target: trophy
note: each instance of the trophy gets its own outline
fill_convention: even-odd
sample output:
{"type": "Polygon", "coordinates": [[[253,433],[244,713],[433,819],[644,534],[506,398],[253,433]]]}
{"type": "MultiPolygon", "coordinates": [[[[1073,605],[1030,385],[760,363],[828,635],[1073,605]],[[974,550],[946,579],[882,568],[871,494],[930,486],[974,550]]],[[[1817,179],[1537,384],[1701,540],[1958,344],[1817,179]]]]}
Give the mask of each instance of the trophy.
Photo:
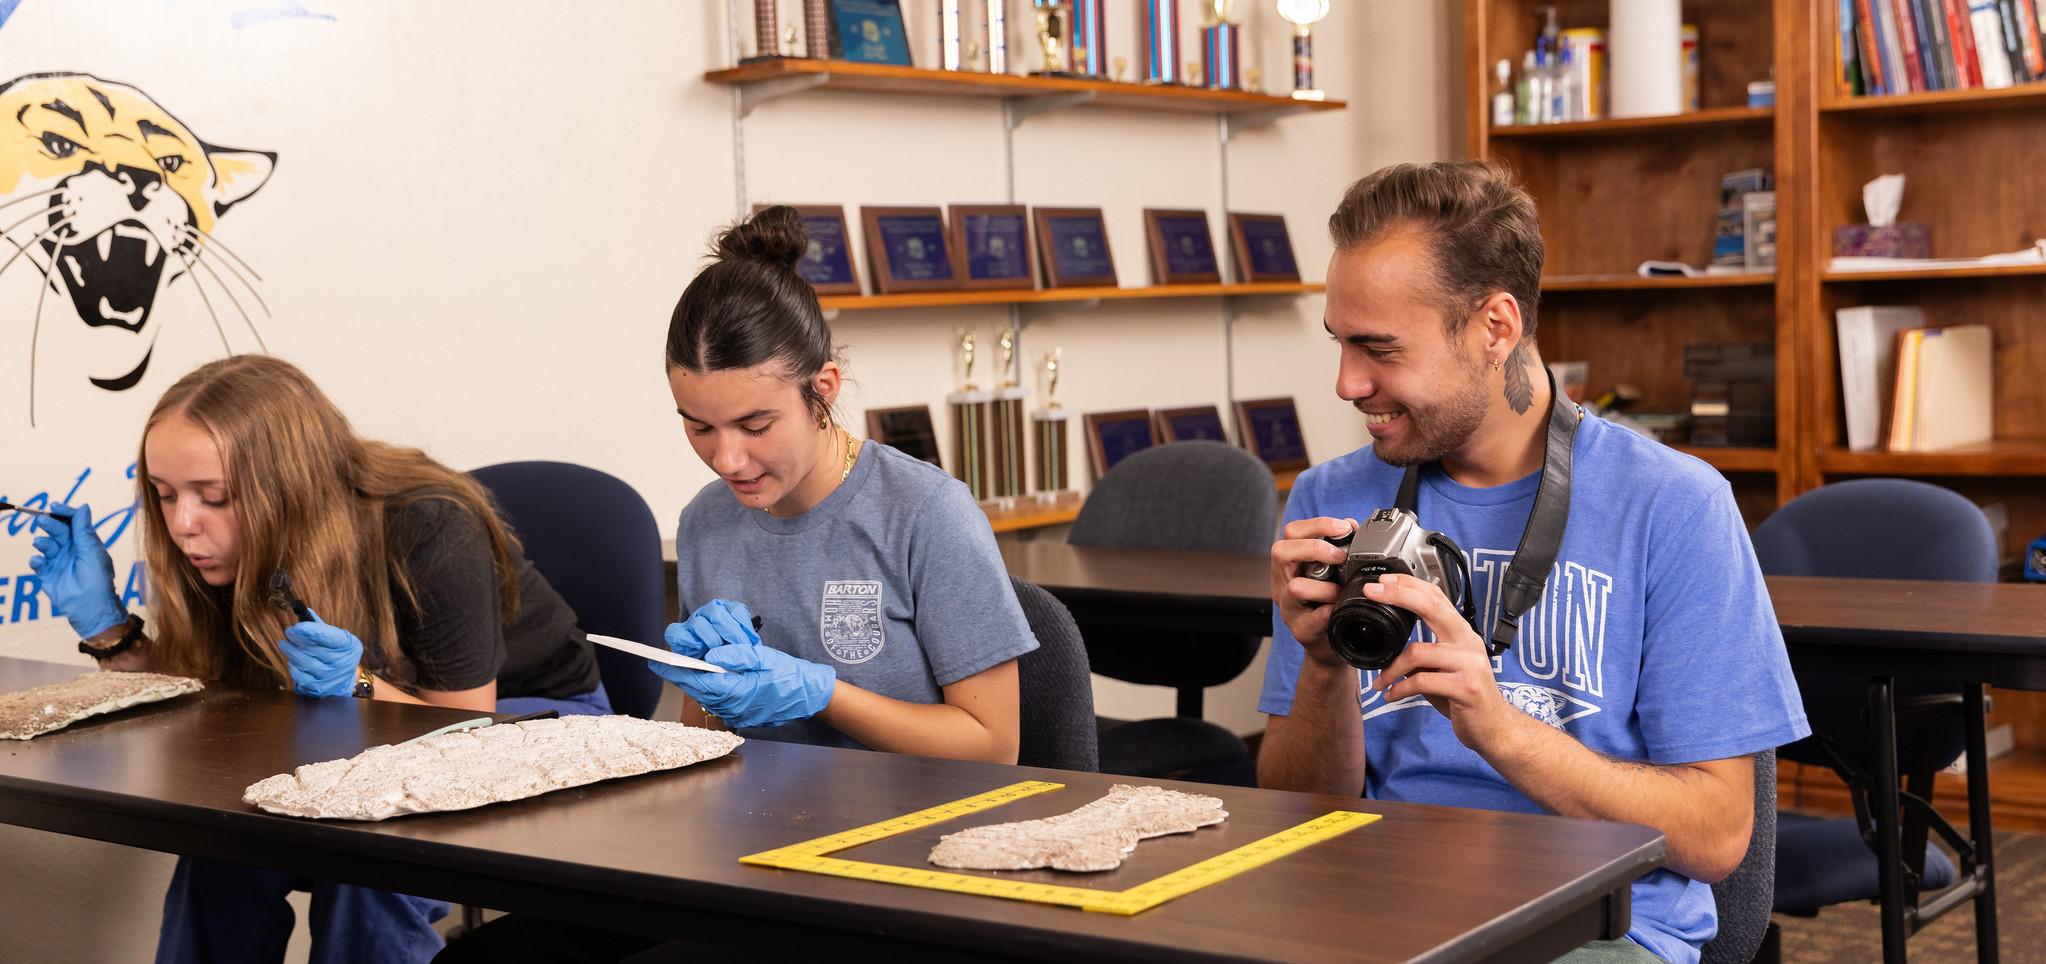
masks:
{"type": "Polygon", "coordinates": [[[975,338],[972,330],[960,329],[957,333],[957,356],[962,364],[963,389],[947,396],[952,419],[955,474],[965,484],[976,500],[985,501],[992,496],[991,460],[989,425],[992,394],[979,390],[973,379],[975,352],[975,338]]]}
{"type": "Polygon", "coordinates": [[[1037,37],[1042,53],[1042,69],[1036,73],[1043,76],[1069,76],[1067,38],[1071,33],[1072,7],[1068,0],[1033,0],[1037,37]]]}
{"type": "Polygon", "coordinates": [[[1081,75],[1100,77],[1108,75],[1108,63],[1105,35],[1105,0],[1071,0],[1069,70],[1081,75]]]}
{"type": "Polygon", "coordinates": [[[938,0],[939,36],[939,48],[938,65],[942,70],[957,71],[964,68],[964,49],[962,0],[938,0]]]}
{"type": "Polygon", "coordinates": [[[803,0],[806,55],[811,58],[826,59],[830,57],[830,17],[828,0],[803,0]]]}
{"type": "Polygon", "coordinates": [[[1326,98],[1325,92],[1314,87],[1311,28],[1328,14],[1330,7],[1329,0],[1278,0],[1277,8],[1282,18],[1294,25],[1293,48],[1294,88],[1291,95],[1294,99],[1320,101],[1326,98]]]}
{"type": "Polygon", "coordinates": [[[1178,28],[1178,0],[1142,0],[1145,53],[1145,84],[1170,84],[1180,82],[1180,54],[1178,28]]]}
{"type": "Polygon", "coordinates": [[[1007,31],[1006,12],[1007,0],[986,0],[984,21],[985,35],[982,50],[986,58],[986,69],[988,73],[1000,74],[1008,72],[1007,55],[1007,31]]]}
{"type": "Polygon", "coordinates": [[[742,58],[742,62],[775,58],[778,52],[776,30],[776,0],[754,0],[755,53],[752,57],[742,58]]]}
{"type": "Polygon", "coordinates": [[[1024,401],[1028,393],[1018,385],[1015,360],[1015,330],[1003,330],[999,342],[1001,350],[1000,386],[993,394],[991,428],[992,433],[990,481],[993,497],[1006,504],[1025,493],[1024,401]]]}
{"type": "Polygon", "coordinates": [[[1070,413],[1062,409],[1061,404],[1054,396],[1062,357],[1062,348],[1045,353],[1040,369],[1046,406],[1032,415],[1037,452],[1034,483],[1040,499],[1052,499],[1067,487],[1067,425],[1070,413]]]}
{"type": "Polygon", "coordinates": [[[1208,20],[1202,29],[1203,57],[1201,76],[1206,87],[1217,89],[1236,89],[1240,87],[1240,42],[1242,27],[1230,20],[1231,0],[1212,0],[1207,5],[1208,20]]]}

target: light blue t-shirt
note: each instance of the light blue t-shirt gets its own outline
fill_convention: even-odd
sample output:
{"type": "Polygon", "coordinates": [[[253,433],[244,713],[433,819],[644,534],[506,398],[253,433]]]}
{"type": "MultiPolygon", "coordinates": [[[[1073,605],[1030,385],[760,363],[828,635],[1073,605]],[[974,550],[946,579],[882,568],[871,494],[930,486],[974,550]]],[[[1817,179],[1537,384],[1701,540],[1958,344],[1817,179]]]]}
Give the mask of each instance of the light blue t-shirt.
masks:
{"type": "MultiPolygon", "coordinates": [[[[818,505],[797,517],[779,518],[742,506],[722,480],[707,485],[682,512],[676,532],[678,591],[683,614],[717,598],[741,601],[762,619],[761,642],[791,655],[833,667],[840,680],[893,699],[930,704],[943,702],[942,688],[1036,649],[986,518],[963,484],[931,464],[879,443],[865,442],[850,476],[818,505]]],[[[740,731],[749,738],[852,747],[860,743],[815,719],[740,731]]]]}
{"type": "MultiPolygon", "coordinates": [[[[1492,666],[1501,690],[1510,703],[1610,758],[1664,765],[1737,757],[1784,745],[1810,733],[1769,597],[1728,483],[1706,463],[1597,418],[1586,415],[1575,438],[1570,509],[1565,537],[1540,599],[1522,618],[1516,641],[1492,666]]],[[[1388,704],[1369,687],[1376,673],[1363,673],[1361,690],[1370,798],[1532,813],[1543,812],[1456,738],[1448,720],[1419,695],[1388,704]]],[[[1499,590],[1532,508],[1541,473],[1493,488],[1466,488],[1432,465],[1424,470],[1415,508],[1423,527],[1444,532],[1464,550],[1470,563],[1481,636],[1488,634],[1501,606],[1499,590]]],[[[1645,876],[1632,887],[1632,939],[1668,961],[1690,964],[1717,928],[1711,887],[1664,869],[1645,876]]],[[[1302,473],[1290,496],[1284,519],[1363,517],[1393,504],[1404,469],[1385,464],[1367,447],[1302,473]]],[[[1275,614],[1274,638],[1259,708],[1270,715],[1289,715],[1304,651],[1275,614]]],[[[1417,636],[1434,638],[1418,623],[1417,636]]]]}

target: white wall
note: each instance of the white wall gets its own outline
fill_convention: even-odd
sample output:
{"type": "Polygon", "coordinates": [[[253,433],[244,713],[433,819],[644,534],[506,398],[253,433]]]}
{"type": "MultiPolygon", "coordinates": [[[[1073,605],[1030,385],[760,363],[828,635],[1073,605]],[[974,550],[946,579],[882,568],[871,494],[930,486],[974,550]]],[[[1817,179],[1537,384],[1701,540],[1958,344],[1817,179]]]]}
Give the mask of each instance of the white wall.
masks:
{"type": "MultiPolygon", "coordinates": [[[[0,81],[38,71],[79,71],[134,85],[209,143],[278,154],[271,179],[222,217],[211,233],[258,272],[268,318],[238,289],[269,349],[306,367],[366,434],[420,446],[458,468],[520,458],[562,459],[599,467],[632,483],[668,530],[683,503],[712,477],[683,444],[657,358],[668,314],[716,228],[736,212],[733,98],[699,77],[726,62],[725,4],[706,0],[572,4],[302,0],[310,16],[263,16],[293,6],[261,0],[26,0],[0,28],[0,81]]],[[[1452,151],[1459,38],[1447,0],[1340,0],[1317,34],[1320,84],[1352,107],[1239,132],[1226,149],[1229,207],[1285,213],[1307,279],[1320,280],[1329,248],[1322,227],[1345,183],[1387,162],[1443,158],[1452,151]]],[[[1320,297],[1242,300],[1231,324],[1215,299],[1037,307],[1023,312],[1025,358],[1062,346],[1067,364],[1059,396],[1074,411],[1229,402],[1231,396],[1295,395],[1311,453],[1323,459],[1363,443],[1362,426],[1332,392],[1334,355],[1320,329],[1320,297]]],[[[0,497],[63,496],[84,469],[93,472],[76,496],[104,509],[128,502],[127,470],[149,405],[183,371],[223,350],[190,280],[163,289],[151,324],[158,342],[149,375],[134,390],[109,394],[83,382],[132,361],[144,341],[122,331],[87,331],[60,293],[35,318],[41,268],[0,272],[0,497]],[[28,425],[26,374],[37,370],[37,425],[28,425]]],[[[997,102],[811,92],[764,105],[743,123],[747,200],[910,205],[1000,201],[1010,198],[997,102]]],[[[1205,207],[1221,242],[1223,152],[1211,117],[1081,109],[1034,117],[1013,134],[1015,201],[1104,207],[1123,284],[1147,282],[1140,208],[1205,207]]],[[[855,427],[868,406],[929,403],[942,421],[954,326],[976,326],[990,343],[1006,308],[841,313],[833,323],[855,383],[844,404],[855,427]]],[[[96,882],[47,847],[15,847],[7,853],[37,853],[6,886],[0,942],[41,960],[133,959],[154,941],[154,903],[123,900],[122,927],[55,925],[73,908],[103,907],[96,882]]],[[[0,655],[63,657],[72,642],[44,601],[16,604],[31,538],[17,515],[0,527],[0,655]]],[[[1266,2],[1239,4],[1247,55],[1274,91],[1288,86],[1288,34],[1266,2]]],[[[1257,667],[1209,696],[1210,716],[1243,731],[1256,730],[1257,667]]],[[[1170,713],[1169,692],[1103,683],[1101,710],[1129,716],[1170,713]]],[[[1136,0],[1111,4],[1110,53],[1136,61],[1136,0]]],[[[930,56],[929,4],[909,3],[914,52],[930,56]]],[[[206,287],[237,351],[254,345],[214,287],[206,287]]],[[[1021,16],[1011,58],[1035,65],[1021,16]]],[[[125,575],[137,539],[131,530],[113,547],[125,575]]],[[[1196,51],[1197,4],[1185,4],[1187,50],[1196,51]]]]}

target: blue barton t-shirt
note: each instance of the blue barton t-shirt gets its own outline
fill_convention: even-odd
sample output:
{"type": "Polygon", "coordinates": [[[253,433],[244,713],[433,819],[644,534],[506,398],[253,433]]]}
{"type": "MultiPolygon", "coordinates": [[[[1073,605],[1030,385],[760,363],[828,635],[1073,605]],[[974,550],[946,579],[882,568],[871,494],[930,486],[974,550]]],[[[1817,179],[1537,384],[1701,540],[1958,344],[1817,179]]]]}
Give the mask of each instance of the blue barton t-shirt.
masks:
{"type": "MultiPolygon", "coordinates": [[[[841,680],[890,698],[927,704],[943,702],[942,688],[1033,650],[1038,646],[1019,605],[986,517],[963,484],[932,465],[883,444],[868,442],[846,480],[813,509],[795,517],[779,518],[742,506],[723,481],[709,483],[681,513],[676,537],[679,603],[685,614],[718,597],[742,602],[763,619],[761,642],[788,654],[833,667],[841,680]]],[[[740,731],[749,738],[852,747],[860,743],[816,719],[740,731]]]]}
{"type": "MultiPolygon", "coordinates": [[[[1568,528],[1541,600],[1524,615],[1514,645],[1492,665],[1507,702],[1612,758],[1666,765],[1756,754],[1810,733],[1760,570],[1727,482],[1704,462],[1588,415],[1576,436],[1568,528]]],[[[1364,673],[1361,693],[1370,798],[1535,813],[1543,811],[1456,739],[1448,720],[1418,695],[1389,704],[1368,687],[1376,674],[1364,673]]],[[[1432,465],[1424,470],[1415,509],[1424,527],[1444,532],[1467,552],[1482,635],[1497,620],[1501,584],[1532,508],[1540,472],[1496,488],[1466,488],[1432,465]]],[[[1634,884],[1631,938],[1670,962],[1694,962],[1717,926],[1711,887],[1664,869],[1634,884]]],[[[1404,469],[1381,462],[1368,446],[1301,474],[1290,497],[1284,518],[1362,518],[1393,504],[1404,469]]],[[[1274,638],[1259,708],[1270,715],[1289,715],[1304,650],[1275,614],[1274,638]]]]}

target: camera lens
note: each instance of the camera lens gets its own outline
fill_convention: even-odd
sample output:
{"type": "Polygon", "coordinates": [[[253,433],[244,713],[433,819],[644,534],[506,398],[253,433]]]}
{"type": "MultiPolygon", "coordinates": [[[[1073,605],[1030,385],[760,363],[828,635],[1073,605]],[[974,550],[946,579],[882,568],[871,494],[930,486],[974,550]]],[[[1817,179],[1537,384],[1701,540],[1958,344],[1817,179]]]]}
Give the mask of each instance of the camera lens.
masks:
{"type": "Polygon", "coordinates": [[[1346,585],[1331,615],[1328,636],[1332,651],[1350,664],[1364,670],[1379,670],[1389,665],[1403,650],[1412,634],[1416,617],[1407,611],[1372,601],[1361,596],[1361,585],[1346,585]]]}

